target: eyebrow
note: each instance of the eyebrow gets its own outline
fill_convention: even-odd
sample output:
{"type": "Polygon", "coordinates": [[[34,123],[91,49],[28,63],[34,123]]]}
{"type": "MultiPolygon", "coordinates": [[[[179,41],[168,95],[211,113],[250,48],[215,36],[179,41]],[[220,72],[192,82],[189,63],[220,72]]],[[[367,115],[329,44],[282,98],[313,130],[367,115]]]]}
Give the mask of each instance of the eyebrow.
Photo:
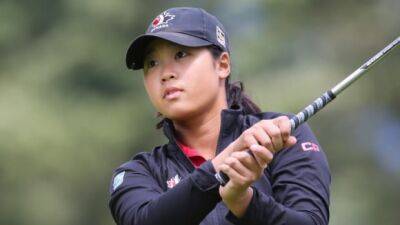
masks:
{"type": "Polygon", "coordinates": [[[147,48],[144,53],[144,57],[142,58],[145,58],[150,54],[154,52],[154,48],[152,47],[148,48],[147,48]]]}
{"type": "MultiPolygon", "coordinates": [[[[151,46],[147,48],[146,49],[144,53],[143,58],[144,60],[151,54],[155,51],[155,48],[152,46],[151,46]]],[[[189,47],[173,43],[171,43],[172,46],[178,49],[182,49],[186,51],[190,50],[189,49],[189,47]]]]}

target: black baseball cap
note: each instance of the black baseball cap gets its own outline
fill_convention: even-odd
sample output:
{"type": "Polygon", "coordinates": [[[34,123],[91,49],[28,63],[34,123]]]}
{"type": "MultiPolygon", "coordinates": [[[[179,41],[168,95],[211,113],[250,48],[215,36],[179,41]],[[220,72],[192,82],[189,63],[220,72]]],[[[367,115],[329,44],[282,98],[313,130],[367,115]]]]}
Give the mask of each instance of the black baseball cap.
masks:
{"type": "Polygon", "coordinates": [[[177,8],[171,8],[158,15],[151,23],[147,29],[145,34],[138,36],[131,44],[127,51],[126,58],[126,64],[129,69],[137,70],[143,68],[143,64],[144,56],[147,44],[152,40],[159,38],[181,45],[189,47],[198,47],[214,45],[218,47],[223,51],[230,52],[228,37],[226,32],[222,24],[217,18],[204,10],[200,8],[184,7],[179,7],[177,8]]]}

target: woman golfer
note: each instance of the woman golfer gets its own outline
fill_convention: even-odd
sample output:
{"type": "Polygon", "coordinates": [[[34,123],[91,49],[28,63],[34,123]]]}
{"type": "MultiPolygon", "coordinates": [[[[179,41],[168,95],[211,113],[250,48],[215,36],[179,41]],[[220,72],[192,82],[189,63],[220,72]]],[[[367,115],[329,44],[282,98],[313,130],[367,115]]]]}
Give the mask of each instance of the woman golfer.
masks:
{"type": "Polygon", "coordinates": [[[152,22],[145,33],[134,40],[127,51],[126,62],[129,69],[143,69],[143,82],[150,100],[162,118],[158,126],[163,128],[164,133],[169,140],[167,144],[155,147],[152,151],[137,154],[129,161],[117,168],[111,182],[109,207],[116,224],[127,225],[225,225],[231,224],[256,225],[317,225],[328,224],[329,216],[329,196],[330,174],[326,158],[314,135],[306,123],[301,125],[294,133],[290,133],[290,125],[288,117],[280,113],[262,112],[242,91],[241,84],[232,84],[229,79],[231,71],[230,52],[230,45],[226,31],[216,17],[199,8],[171,8],[158,15],[152,22]],[[214,175],[222,170],[231,180],[222,187],[214,175]]]}

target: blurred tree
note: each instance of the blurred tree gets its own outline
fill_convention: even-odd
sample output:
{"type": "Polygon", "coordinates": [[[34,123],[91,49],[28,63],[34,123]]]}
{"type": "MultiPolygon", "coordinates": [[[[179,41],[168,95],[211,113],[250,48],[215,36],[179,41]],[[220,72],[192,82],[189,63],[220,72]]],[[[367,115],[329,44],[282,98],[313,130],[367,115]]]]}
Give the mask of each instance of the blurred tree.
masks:
{"type": "MultiPolygon", "coordinates": [[[[156,113],[148,100],[142,84],[141,71],[127,71],[124,62],[126,48],[135,36],[143,32],[152,18],[165,9],[174,6],[199,6],[217,15],[228,29],[233,47],[233,78],[243,80],[248,91],[265,110],[296,112],[361,64],[365,60],[399,35],[400,2],[395,0],[343,1],[242,1],[96,1],[58,0],[21,1],[2,0],[0,4],[0,149],[0,224],[60,224],[114,224],[107,208],[108,187],[113,169],[139,151],[150,151],[154,145],[162,144],[165,140],[160,131],[155,131],[156,113]]],[[[400,196],[397,191],[400,187],[399,155],[396,151],[397,147],[400,108],[399,51],[395,51],[381,63],[375,66],[368,76],[349,89],[310,123],[328,156],[332,171],[332,191],[331,224],[397,224],[400,219],[397,206],[400,196]]]]}

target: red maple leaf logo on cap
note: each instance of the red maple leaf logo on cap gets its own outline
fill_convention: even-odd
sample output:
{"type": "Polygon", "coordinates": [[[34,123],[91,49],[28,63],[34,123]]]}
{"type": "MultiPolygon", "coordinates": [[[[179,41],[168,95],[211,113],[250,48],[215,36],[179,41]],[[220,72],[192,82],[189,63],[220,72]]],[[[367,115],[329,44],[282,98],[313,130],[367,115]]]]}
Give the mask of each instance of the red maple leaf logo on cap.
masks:
{"type": "Polygon", "coordinates": [[[158,25],[166,24],[176,16],[174,15],[172,15],[166,11],[162,13],[155,18],[152,22],[152,26],[155,27],[160,26],[158,25]]]}
{"type": "Polygon", "coordinates": [[[158,17],[156,17],[152,22],[153,27],[158,25],[160,21],[160,18],[158,17]]]}

